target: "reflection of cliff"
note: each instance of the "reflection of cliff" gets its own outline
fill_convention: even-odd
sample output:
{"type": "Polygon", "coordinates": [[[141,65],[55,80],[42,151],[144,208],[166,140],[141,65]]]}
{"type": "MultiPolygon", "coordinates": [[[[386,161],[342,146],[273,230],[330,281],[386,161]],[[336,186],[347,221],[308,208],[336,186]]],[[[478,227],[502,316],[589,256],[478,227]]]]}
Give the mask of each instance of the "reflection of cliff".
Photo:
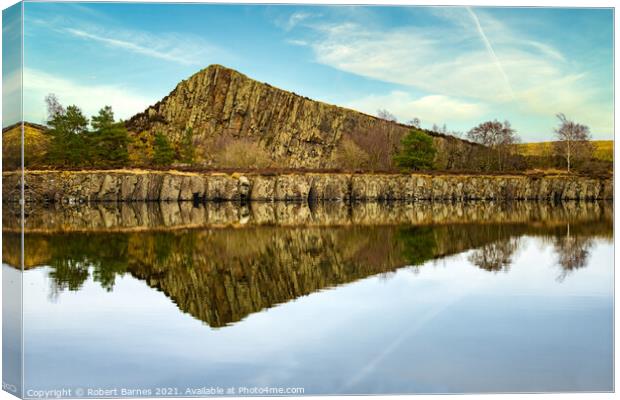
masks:
{"type": "MultiPolygon", "coordinates": [[[[471,202],[461,203],[439,202],[395,203],[371,203],[347,204],[339,202],[329,202],[311,205],[299,203],[273,203],[257,202],[246,204],[231,202],[199,204],[171,202],[167,203],[105,203],[90,205],[34,207],[26,210],[25,232],[51,233],[56,232],[136,231],[199,228],[263,226],[308,226],[325,227],[330,226],[395,225],[399,224],[424,225],[474,223],[531,223],[546,226],[568,222],[590,221],[594,218],[611,218],[613,210],[609,202],[565,202],[561,203],[537,202],[471,202]]],[[[5,204],[3,208],[3,232],[21,231],[19,211],[5,204]]]]}
{"type": "MultiPolygon", "coordinates": [[[[407,265],[419,265],[429,260],[474,249],[483,256],[476,265],[493,271],[508,265],[520,235],[566,235],[566,219],[544,224],[540,222],[423,225],[351,226],[327,227],[314,226],[290,227],[258,226],[239,228],[103,233],[27,233],[25,242],[26,266],[48,265],[52,267],[51,277],[56,290],[76,290],[89,276],[110,290],[117,275],[128,273],[163,292],[184,311],[214,327],[222,326],[239,320],[250,314],[319,290],[394,270],[407,265]]],[[[603,236],[612,237],[612,222],[605,210],[599,208],[571,219],[571,237],[603,236]]],[[[3,260],[9,264],[16,259],[10,247],[5,248],[3,260]]],[[[5,233],[5,240],[19,243],[14,233],[5,233]]]]}

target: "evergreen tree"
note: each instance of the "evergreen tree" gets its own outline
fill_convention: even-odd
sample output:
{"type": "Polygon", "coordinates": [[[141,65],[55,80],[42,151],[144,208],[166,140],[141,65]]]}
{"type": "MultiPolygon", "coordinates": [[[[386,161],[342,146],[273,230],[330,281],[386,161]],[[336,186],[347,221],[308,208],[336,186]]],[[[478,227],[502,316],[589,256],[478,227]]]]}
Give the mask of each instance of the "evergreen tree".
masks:
{"type": "Polygon", "coordinates": [[[195,150],[193,140],[193,131],[191,127],[190,127],[185,130],[181,143],[181,162],[188,164],[193,164],[195,155],[195,150]]]}
{"type": "Polygon", "coordinates": [[[129,138],[128,133],[122,121],[115,122],[113,112],[111,106],[106,106],[99,111],[98,115],[92,118],[92,126],[94,130],[90,136],[90,149],[93,160],[97,165],[115,167],[126,165],[128,158],[128,148],[129,138]]]}
{"type": "Polygon", "coordinates": [[[417,129],[413,129],[401,140],[401,150],[394,158],[395,163],[402,168],[407,168],[416,170],[427,169],[432,169],[434,160],[436,153],[432,138],[428,135],[417,129]]]}
{"type": "Polygon", "coordinates": [[[158,131],[155,136],[154,143],[153,164],[161,166],[169,165],[173,162],[175,153],[170,144],[168,139],[165,135],[158,131]]]}
{"type": "Polygon", "coordinates": [[[88,130],[88,120],[77,106],[73,105],[50,116],[48,123],[50,127],[50,134],[52,138],[48,155],[50,162],[55,165],[68,166],[75,166],[82,165],[88,158],[86,155],[86,145],[88,130]]]}

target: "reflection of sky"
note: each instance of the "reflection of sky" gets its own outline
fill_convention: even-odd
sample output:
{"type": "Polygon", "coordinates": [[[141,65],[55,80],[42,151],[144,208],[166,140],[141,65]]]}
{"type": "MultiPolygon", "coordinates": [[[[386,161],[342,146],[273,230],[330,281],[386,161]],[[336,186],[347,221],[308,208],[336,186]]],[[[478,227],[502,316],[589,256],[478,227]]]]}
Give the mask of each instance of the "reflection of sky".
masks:
{"type": "Polygon", "coordinates": [[[35,388],[66,386],[130,387],[227,385],[305,386],[306,393],[526,391],[612,390],[612,340],[613,244],[596,240],[587,267],[573,271],[560,282],[553,249],[538,239],[525,238],[508,272],[488,272],[470,265],[465,254],[421,266],[418,272],[405,268],[392,275],[371,277],[336,289],[322,291],[253,315],[230,327],[212,329],[178,310],[168,298],[128,275],[118,280],[112,293],[89,280],[79,292],[64,292],[51,301],[46,267],[25,272],[24,283],[27,293],[25,304],[26,387],[35,388]]]}
{"type": "Polygon", "coordinates": [[[16,395],[20,393],[21,387],[21,371],[22,365],[21,361],[22,341],[21,327],[22,319],[22,275],[20,270],[3,265],[2,274],[2,376],[3,382],[14,386],[7,386],[6,389],[16,395]],[[15,387],[15,393],[9,389],[15,387]]]}

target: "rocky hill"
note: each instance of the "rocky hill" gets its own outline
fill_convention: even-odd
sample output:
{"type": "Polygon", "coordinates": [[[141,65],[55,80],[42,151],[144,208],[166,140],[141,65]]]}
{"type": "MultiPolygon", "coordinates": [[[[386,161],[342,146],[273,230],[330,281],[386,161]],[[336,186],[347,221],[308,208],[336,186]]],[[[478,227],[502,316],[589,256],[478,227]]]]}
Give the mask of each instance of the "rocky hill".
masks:
{"type": "MultiPolygon", "coordinates": [[[[132,117],[126,124],[131,133],[147,138],[158,132],[164,133],[177,147],[190,128],[198,158],[206,165],[214,167],[222,166],[220,154],[227,151],[227,146],[236,141],[253,145],[254,151],[263,151],[278,167],[301,168],[339,167],[334,153],[347,140],[351,141],[370,156],[376,169],[387,169],[403,135],[407,133],[411,127],[344,108],[320,102],[259,82],[231,69],[217,65],[211,65],[178,84],[170,94],[143,112],[132,117]]],[[[462,140],[427,131],[433,137],[438,151],[436,163],[439,168],[454,167],[466,162],[476,145],[462,140]]]]}

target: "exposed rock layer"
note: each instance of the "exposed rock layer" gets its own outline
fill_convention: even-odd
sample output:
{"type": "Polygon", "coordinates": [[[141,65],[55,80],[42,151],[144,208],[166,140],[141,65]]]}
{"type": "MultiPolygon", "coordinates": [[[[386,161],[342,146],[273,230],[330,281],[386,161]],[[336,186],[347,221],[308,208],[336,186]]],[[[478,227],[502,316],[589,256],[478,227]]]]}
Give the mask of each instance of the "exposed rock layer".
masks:
{"type": "MultiPolygon", "coordinates": [[[[252,79],[234,70],[217,65],[211,65],[178,84],[170,94],[143,112],[132,117],[127,123],[128,130],[135,133],[148,132],[152,135],[159,131],[178,144],[184,132],[191,127],[196,142],[204,144],[225,136],[257,142],[282,167],[324,168],[333,162],[332,153],[345,135],[357,140],[364,140],[363,137],[374,136],[373,143],[399,143],[401,137],[409,131],[410,127],[344,108],[312,100],[252,79]]],[[[442,169],[459,161],[451,159],[457,154],[464,159],[470,152],[464,150],[477,146],[469,142],[428,131],[433,136],[437,151],[436,167],[442,169]]],[[[206,154],[212,165],[217,166],[217,162],[210,154],[206,154]]],[[[225,150],[217,147],[218,152],[225,150]]]]}
{"type": "MultiPolygon", "coordinates": [[[[410,201],[429,200],[433,201],[502,200],[588,200],[613,199],[613,178],[591,178],[563,175],[539,177],[516,175],[493,176],[477,175],[372,174],[300,173],[270,175],[210,173],[194,173],[118,170],[97,172],[87,171],[28,171],[25,175],[25,201],[30,202],[51,201],[65,203],[143,201],[278,201],[304,202],[337,201],[410,201]]],[[[21,173],[5,172],[3,176],[3,200],[8,201],[19,201],[21,173]]]]}

